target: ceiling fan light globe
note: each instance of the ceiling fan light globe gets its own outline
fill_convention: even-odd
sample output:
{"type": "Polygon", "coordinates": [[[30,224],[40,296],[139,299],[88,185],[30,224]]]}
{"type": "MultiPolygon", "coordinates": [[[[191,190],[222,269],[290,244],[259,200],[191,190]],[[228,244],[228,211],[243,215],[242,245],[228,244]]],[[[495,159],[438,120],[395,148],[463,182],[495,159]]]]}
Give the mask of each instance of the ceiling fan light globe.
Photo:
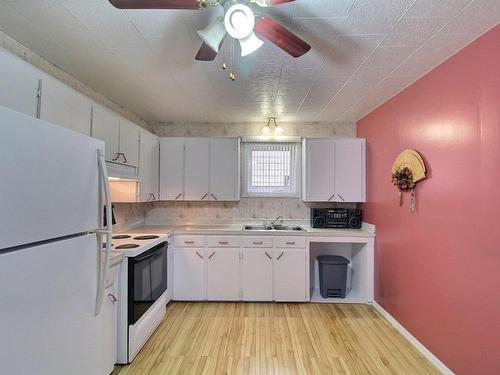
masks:
{"type": "Polygon", "coordinates": [[[255,24],[255,17],[253,12],[247,5],[241,4],[234,4],[227,10],[224,19],[224,25],[228,34],[232,37],[236,39],[240,39],[248,37],[253,31],[255,24]]]}
{"type": "Polygon", "coordinates": [[[239,39],[240,44],[241,48],[241,56],[243,57],[248,55],[254,52],[260,48],[265,43],[257,37],[253,31],[250,35],[245,38],[239,39]]]}
{"type": "Polygon", "coordinates": [[[219,47],[226,33],[226,30],[223,23],[221,18],[218,17],[213,21],[204,29],[196,32],[206,45],[207,45],[213,50],[218,53],[219,51],[219,47]]]}

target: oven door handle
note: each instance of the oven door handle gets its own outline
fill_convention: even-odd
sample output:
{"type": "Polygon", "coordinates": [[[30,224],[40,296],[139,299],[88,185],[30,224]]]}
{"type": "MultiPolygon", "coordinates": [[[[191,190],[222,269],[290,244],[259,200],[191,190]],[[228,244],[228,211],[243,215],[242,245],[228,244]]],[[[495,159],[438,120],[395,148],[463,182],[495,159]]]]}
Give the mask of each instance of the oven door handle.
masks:
{"type": "Polygon", "coordinates": [[[133,259],[135,263],[143,261],[151,258],[157,255],[163,251],[164,247],[164,245],[157,250],[153,252],[147,252],[141,255],[131,258],[133,259]]]}

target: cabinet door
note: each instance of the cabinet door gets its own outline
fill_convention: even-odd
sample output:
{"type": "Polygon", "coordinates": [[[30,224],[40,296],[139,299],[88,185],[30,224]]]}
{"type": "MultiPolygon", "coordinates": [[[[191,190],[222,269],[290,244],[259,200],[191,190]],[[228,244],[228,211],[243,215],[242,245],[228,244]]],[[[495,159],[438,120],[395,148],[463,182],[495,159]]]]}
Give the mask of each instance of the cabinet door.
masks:
{"type": "Polygon", "coordinates": [[[91,136],[105,142],[105,157],[107,161],[112,161],[116,158],[119,151],[119,119],[117,115],[111,111],[101,106],[94,104],[92,108],[92,129],[91,136]]]}
{"type": "Polygon", "coordinates": [[[209,138],[194,138],[185,140],[185,163],[184,174],[185,178],[184,193],[184,200],[198,201],[203,200],[209,201],[209,138]]]}
{"type": "Polygon", "coordinates": [[[239,299],[240,286],[239,285],[239,270],[240,252],[239,248],[216,248],[212,249],[208,249],[206,254],[207,260],[207,300],[225,301],[228,300],[234,301],[239,299]]]}
{"type": "Polygon", "coordinates": [[[305,186],[303,199],[306,201],[320,201],[325,202],[334,200],[334,151],[335,147],[334,140],[330,139],[307,139],[305,142],[305,186]]]}
{"type": "Polygon", "coordinates": [[[216,138],[210,140],[210,200],[231,201],[235,201],[239,200],[239,196],[240,186],[239,188],[240,175],[239,140],[227,138],[216,138]]]}
{"type": "Polygon", "coordinates": [[[39,71],[29,64],[16,56],[4,50],[0,50],[0,105],[7,107],[12,109],[32,116],[36,116],[37,96],[37,92],[38,82],[42,75],[39,71]]]}
{"type": "Polygon", "coordinates": [[[270,250],[263,248],[249,248],[243,250],[243,255],[241,271],[242,293],[242,300],[249,301],[273,301],[273,262],[272,258],[273,254],[272,250],[270,250]]]}
{"type": "Polygon", "coordinates": [[[205,250],[202,248],[174,248],[174,265],[173,269],[174,275],[174,299],[179,300],[205,300],[205,250]]]}
{"type": "Polygon", "coordinates": [[[159,167],[159,140],[157,136],[145,130],[140,129],[140,149],[139,170],[139,174],[141,182],[140,189],[140,194],[139,199],[141,203],[158,199],[159,167]]]}
{"type": "Polygon", "coordinates": [[[274,300],[282,302],[305,301],[306,297],[306,258],[305,249],[275,249],[274,252],[275,263],[274,276],[274,300]]]}
{"type": "Polygon", "coordinates": [[[40,105],[40,118],[47,121],[76,131],[90,136],[91,122],[91,113],[92,103],[88,98],[69,87],[50,77],[44,77],[42,81],[40,105]]]}
{"type": "Polygon", "coordinates": [[[161,200],[184,200],[184,138],[160,138],[160,194],[161,200]]]}
{"type": "Polygon", "coordinates": [[[121,163],[135,167],[139,166],[138,165],[139,157],[139,127],[135,124],[128,120],[120,117],[120,125],[119,148],[120,152],[126,156],[124,158],[123,155],[118,159],[121,163]]]}
{"type": "Polygon", "coordinates": [[[342,202],[365,202],[365,139],[342,139],[335,141],[335,200],[342,202]]]}

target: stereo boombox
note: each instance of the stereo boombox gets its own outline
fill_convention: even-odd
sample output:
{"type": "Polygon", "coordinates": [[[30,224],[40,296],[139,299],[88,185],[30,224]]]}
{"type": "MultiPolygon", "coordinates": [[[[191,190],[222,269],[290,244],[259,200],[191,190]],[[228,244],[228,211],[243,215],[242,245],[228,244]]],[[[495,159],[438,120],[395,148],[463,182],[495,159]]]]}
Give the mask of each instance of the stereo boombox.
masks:
{"type": "Polygon", "coordinates": [[[362,221],[362,211],[359,209],[335,208],[311,208],[311,226],[314,228],[345,228],[360,229],[362,221]]]}

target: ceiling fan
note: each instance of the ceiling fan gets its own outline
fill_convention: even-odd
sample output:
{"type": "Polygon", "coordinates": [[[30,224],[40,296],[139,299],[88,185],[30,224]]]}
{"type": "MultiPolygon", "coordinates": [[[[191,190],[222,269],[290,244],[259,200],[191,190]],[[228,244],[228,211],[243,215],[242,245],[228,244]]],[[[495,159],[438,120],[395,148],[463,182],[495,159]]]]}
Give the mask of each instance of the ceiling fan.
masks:
{"type": "Polygon", "coordinates": [[[197,32],[203,42],[195,58],[200,61],[211,61],[215,59],[227,34],[239,41],[241,48],[241,55],[245,56],[255,51],[262,46],[264,42],[258,38],[256,34],[267,39],[295,58],[302,56],[311,49],[310,45],[286,29],[273,19],[263,15],[255,15],[251,7],[265,8],[295,1],[294,0],[172,0],[109,0],[114,7],[121,9],[173,9],[196,10],[211,7],[223,6],[224,10],[224,16],[215,18],[208,27],[197,32]]]}

